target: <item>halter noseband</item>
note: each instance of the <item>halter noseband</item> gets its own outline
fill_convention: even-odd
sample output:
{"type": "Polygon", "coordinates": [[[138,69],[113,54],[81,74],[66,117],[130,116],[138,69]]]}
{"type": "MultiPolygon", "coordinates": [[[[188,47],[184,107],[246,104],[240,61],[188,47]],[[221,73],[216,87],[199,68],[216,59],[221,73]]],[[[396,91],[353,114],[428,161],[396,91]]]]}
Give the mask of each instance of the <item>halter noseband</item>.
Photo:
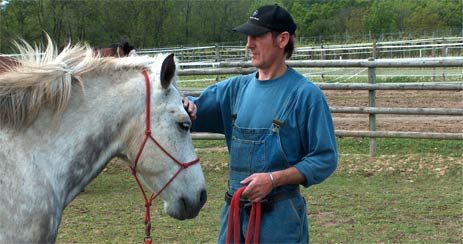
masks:
{"type": "Polygon", "coordinates": [[[144,221],[145,225],[145,244],[151,244],[151,240],[150,233],[151,229],[150,212],[150,208],[154,199],[162,193],[179,174],[183,170],[199,162],[200,158],[199,157],[189,162],[185,163],[181,162],[168,152],[152,135],[150,128],[150,96],[151,98],[150,89],[150,82],[149,77],[146,71],[144,69],[143,74],[145,79],[146,89],[146,123],[145,138],[139,149],[139,150],[135,159],[134,166],[130,167],[133,175],[141,191],[144,198],[145,204],[145,217],[144,221]],[[157,194],[152,193],[150,197],[148,198],[142,185],[137,175],[136,170],[137,165],[140,157],[142,153],[148,138],[152,140],[165,154],[180,166],[180,167],[177,171],[170,179],[161,189],[157,194]]]}

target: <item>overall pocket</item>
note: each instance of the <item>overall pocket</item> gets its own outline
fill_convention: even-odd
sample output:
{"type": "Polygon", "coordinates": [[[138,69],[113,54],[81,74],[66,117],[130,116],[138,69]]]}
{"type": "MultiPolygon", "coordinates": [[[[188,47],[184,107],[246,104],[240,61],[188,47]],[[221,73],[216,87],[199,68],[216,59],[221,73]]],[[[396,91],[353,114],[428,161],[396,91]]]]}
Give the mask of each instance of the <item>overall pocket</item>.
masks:
{"type": "Polygon", "coordinates": [[[233,135],[232,140],[230,155],[230,170],[239,173],[243,173],[247,175],[257,172],[262,172],[264,168],[266,161],[266,144],[264,140],[253,140],[241,139],[234,136],[233,135]]]}

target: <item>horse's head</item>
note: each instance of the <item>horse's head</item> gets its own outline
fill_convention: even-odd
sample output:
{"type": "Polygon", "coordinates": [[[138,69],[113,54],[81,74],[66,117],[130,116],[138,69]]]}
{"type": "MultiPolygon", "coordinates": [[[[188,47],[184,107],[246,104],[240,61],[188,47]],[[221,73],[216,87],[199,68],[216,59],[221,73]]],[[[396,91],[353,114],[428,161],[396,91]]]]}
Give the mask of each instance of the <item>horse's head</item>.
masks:
{"type": "Polygon", "coordinates": [[[150,96],[148,101],[149,107],[142,116],[138,118],[137,131],[132,131],[135,135],[129,144],[129,156],[138,175],[151,190],[156,193],[162,191],[159,196],[164,200],[165,211],[171,216],[177,219],[194,218],[206,201],[207,197],[205,186],[205,181],[199,161],[194,149],[190,132],[191,121],[181,102],[181,95],[174,85],[176,67],[173,55],[159,55],[155,63],[148,67],[145,78],[151,92],[146,94],[150,96]],[[143,133],[148,128],[151,132],[152,137],[147,133],[143,133]],[[150,113],[149,118],[145,115],[150,113]]]}
{"type": "Polygon", "coordinates": [[[166,212],[176,219],[194,218],[206,201],[205,180],[194,149],[189,129],[191,122],[182,105],[180,93],[173,85],[176,67],[172,56],[162,56],[155,58],[144,56],[136,56],[121,58],[106,58],[96,54],[88,45],[67,46],[59,53],[48,36],[49,43],[43,51],[26,43],[17,45],[20,55],[13,65],[8,65],[8,72],[0,74],[0,171],[12,177],[0,180],[0,191],[4,196],[0,197],[0,241],[20,243],[41,242],[49,243],[55,241],[64,207],[100,172],[114,156],[125,157],[137,179],[141,179],[155,193],[161,192],[159,196],[164,200],[166,212]]]}
{"type": "Polygon", "coordinates": [[[95,49],[95,52],[99,54],[102,57],[126,57],[131,55],[131,52],[135,50],[135,47],[127,42],[128,41],[124,41],[119,44],[113,44],[108,47],[104,48],[95,49]]]}

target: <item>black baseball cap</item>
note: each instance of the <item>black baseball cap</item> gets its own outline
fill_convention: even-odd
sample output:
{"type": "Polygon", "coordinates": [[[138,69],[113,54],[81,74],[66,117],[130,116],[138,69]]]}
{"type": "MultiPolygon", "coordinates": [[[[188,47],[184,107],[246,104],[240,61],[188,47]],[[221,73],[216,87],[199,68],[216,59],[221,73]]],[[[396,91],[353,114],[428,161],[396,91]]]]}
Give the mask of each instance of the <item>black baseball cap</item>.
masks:
{"type": "Polygon", "coordinates": [[[290,14],[283,8],[276,4],[270,5],[263,6],[259,8],[253,12],[252,16],[250,16],[247,22],[239,26],[234,28],[233,31],[239,32],[245,34],[249,36],[258,36],[266,33],[272,31],[276,31],[281,32],[288,31],[292,35],[294,35],[297,27],[292,18],[290,14]]]}

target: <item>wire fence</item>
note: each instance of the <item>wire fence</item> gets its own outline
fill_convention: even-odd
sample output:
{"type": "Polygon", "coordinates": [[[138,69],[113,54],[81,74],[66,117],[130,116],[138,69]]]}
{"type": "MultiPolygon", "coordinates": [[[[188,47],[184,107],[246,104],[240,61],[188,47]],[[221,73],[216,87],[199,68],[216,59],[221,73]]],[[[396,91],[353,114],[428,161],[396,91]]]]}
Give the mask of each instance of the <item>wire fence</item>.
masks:
{"type": "MultiPolygon", "coordinates": [[[[386,58],[415,58],[463,56],[463,37],[447,37],[443,38],[436,38],[393,41],[375,42],[348,44],[325,45],[309,46],[302,46],[295,49],[292,60],[318,60],[351,59],[386,58]]],[[[141,54],[154,54],[164,52],[174,53],[183,65],[196,66],[213,66],[216,62],[225,61],[244,61],[249,60],[249,56],[244,44],[238,46],[222,45],[217,44],[208,46],[194,47],[182,47],[164,48],[142,49],[137,52],[141,54]]]]}

